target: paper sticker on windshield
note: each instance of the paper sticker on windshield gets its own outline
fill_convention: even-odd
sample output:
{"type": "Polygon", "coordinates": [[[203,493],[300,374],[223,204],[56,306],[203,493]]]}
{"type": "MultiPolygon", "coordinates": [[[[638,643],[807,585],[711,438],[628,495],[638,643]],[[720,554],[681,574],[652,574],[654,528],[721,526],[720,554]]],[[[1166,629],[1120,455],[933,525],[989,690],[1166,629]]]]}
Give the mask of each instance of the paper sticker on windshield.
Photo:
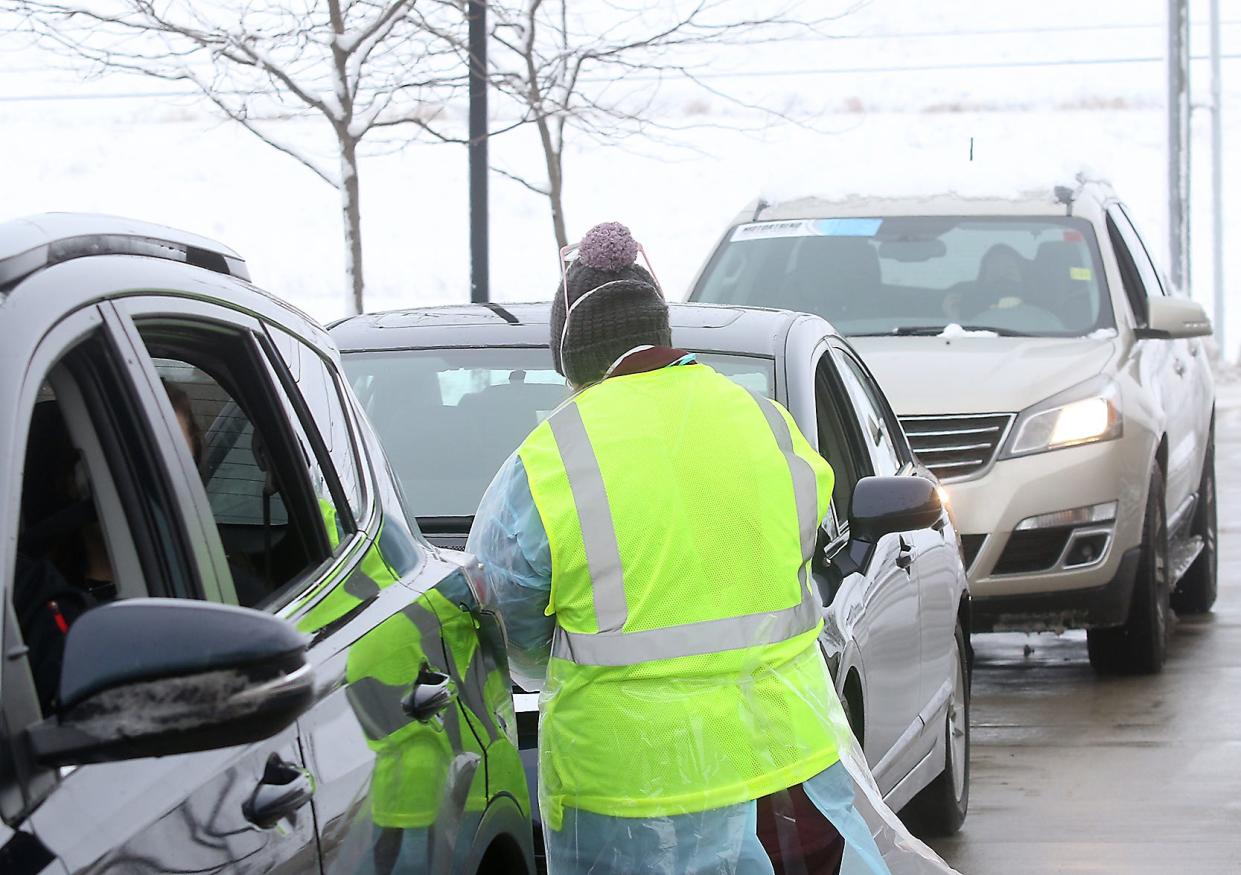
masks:
{"type": "Polygon", "coordinates": [[[1070,276],[1071,280],[1088,281],[1092,280],[1092,270],[1087,267],[1070,267],[1070,276]]]}
{"type": "Polygon", "coordinates": [[[873,237],[882,223],[882,219],[857,218],[835,218],[827,219],[793,220],[754,223],[738,226],[729,239],[733,242],[749,240],[817,236],[873,237]]]}

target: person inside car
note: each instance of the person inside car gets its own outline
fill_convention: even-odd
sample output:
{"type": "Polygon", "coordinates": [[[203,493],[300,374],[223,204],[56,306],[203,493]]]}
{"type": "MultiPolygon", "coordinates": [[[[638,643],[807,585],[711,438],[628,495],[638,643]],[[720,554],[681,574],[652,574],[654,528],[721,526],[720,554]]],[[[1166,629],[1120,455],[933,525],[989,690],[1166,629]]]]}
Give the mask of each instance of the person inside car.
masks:
{"type": "Polygon", "coordinates": [[[30,650],[29,662],[41,706],[47,714],[54,708],[65,638],[72,623],[88,609],[115,598],[111,569],[80,455],[72,443],[56,401],[49,399],[35,404],[29,431],[22,498],[22,522],[14,580],[14,606],[25,644],[30,650]]]}
{"type": "Polygon", "coordinates": [[[816,638],[823,621],[805,573],[833,487],[833,470],[813,451],[783,407],[747,391],[671,344],[668,308],[652,273],[635,264],[640,248],[623,225],[608,222],[587,233],[557,292],[551,323],[552,360],[576,392],[535,429],[497,475],[482,502],[466,548],[479,557],[509,632],[514,670],[542,679],[540,734],[540,797],[551,873],[716,872],[837,872],[847,858],[850,873],[890,872],[853,803],[855,788],[839,756],[838,741],[849,733],[816,638]]]}
{"type": "Polygon", "coordinates": [[[962,318],[972,320],[989,310],[1010,308],[1021,304],[1025,295],[1025,274],[1026,260],[1012,247],[1006,244],[993,244],[980,259],[977,278],[961,301],[962,318]]]}
{"type": "MultiPolygon", "coordinates": [[[[23,492],[23,524],[15,570],[14,605],[25,644],[30,649],[30,663],[40,703],[46,714],[54,709],[66,636],[72,624],[87,610],[115,599],[117,595],[112,566],[78,449],[74,447],[54,399],[37,403],[31,423],[25,467],[26,487],[23,492]],[[50,484],[46,489],[36,488],[39,483],[50,484]]],[[[196,465],[201,460],[203,440],[187,394],[175,384],[162,381],[196,465]]]]}

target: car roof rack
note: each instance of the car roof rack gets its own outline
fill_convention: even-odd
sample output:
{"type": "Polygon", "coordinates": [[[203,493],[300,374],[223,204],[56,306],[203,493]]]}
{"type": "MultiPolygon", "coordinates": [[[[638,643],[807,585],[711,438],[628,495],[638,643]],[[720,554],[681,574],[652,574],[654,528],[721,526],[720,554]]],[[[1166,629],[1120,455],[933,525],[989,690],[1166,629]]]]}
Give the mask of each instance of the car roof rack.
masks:
{"type": "Polygon", "coordinates": [[[44,268],[78,258],[102,255],[137,255],[179,262],[249,281],[249,273],[244,259],[234,251],[208,238],[160,225],[101,214],[47,213],[0,224],[0,292],[7,292],[23,279],[44,268]]]}

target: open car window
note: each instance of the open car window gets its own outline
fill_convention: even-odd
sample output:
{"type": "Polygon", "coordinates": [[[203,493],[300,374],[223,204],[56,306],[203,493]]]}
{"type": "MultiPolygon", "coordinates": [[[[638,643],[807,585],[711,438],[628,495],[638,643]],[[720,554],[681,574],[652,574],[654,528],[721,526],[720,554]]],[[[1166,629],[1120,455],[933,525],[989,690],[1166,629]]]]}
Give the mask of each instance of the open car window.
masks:
{"type": "Polygon", "coordinates": [[[326,476],[303,433],[288,419],[287,409],[252,337],[244,329],[228,329],[219,325],[167,324],[156,319],[136,322],[177,418],[182,437],[203,483],[225,555],[236,603],[247,607],[275,607],[294,591],[341,545],[350,516],[339,514],[326,476]]]}
{"type": "Polygon", "coordinates": [[[115,600],[151,596],[192,598],[199,588],[188,554],[189,546],[173,495],[174,486],[153,449],[153,433],[143,418],[124,369],[103,332],[99,330],[63,354],[39,384],[32,409],[23,412],[27,437],[22,457],[20,516],[15,539],[17,548],[9,593],[27,651],[26,658],[43,714],[54,712],[65,640],[71,626],[83,613],[115,600]]]}

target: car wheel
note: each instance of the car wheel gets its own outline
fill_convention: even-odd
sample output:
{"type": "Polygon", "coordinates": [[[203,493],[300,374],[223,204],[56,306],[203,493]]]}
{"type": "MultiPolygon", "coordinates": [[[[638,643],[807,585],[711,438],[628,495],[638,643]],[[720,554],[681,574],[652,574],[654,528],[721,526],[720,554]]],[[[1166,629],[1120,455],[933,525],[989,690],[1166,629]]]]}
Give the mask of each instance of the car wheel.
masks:
{"type": "Polygon", "coordinates": [[[1178,614],[1190,614],[1205,613],[1211,609],[1217,597],[1217,526],[1214,427],[1212,422],[1199,491],[1199,502],[1195,511],[1191,534],[1202,539],[1202,551],[1181,579],[1171,597],[1171,605],[1178,614]]]}
{"type": "Polygon", "coordinates": [[[1163,474],[1156,468],[1150,484],[1143,528],[1143,537],[1128,618],[1124,626],[1089,630],[1087,634],[1090,663],[1100,672],[1149,674],[1161,671],[1166,659],[1171,611],[1167,564],[1168,546],[1163,474]]]}
{"type": "Polygon", "coordinates": [[[947,709],[943,742],[946,752],[945,766],[943,771],[911,801],[903,813],[920,832],[929,836],[948,836],[959,831],[967,815],[969,799],[970,757],[970,733],[969,720],[970,698],[970,676],[968,662],[968,651],[962,627],[958,623],[955,630],[955,666],[952,690],[947,709]]]}

